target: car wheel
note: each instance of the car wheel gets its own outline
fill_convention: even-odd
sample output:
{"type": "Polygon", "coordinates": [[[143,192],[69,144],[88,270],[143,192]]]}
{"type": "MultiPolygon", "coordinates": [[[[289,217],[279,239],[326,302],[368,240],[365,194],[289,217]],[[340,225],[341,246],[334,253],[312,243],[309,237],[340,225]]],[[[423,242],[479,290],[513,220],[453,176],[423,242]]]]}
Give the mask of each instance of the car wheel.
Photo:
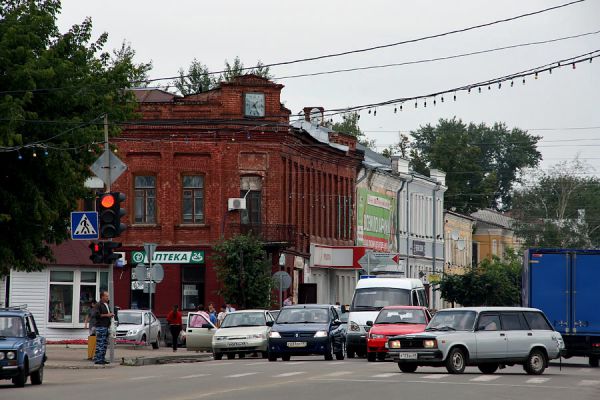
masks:
{"type": "Polygon", "coordinates": [[[282,360],[285,361],[290,361],[291,357],[291,355],[287,354],[286,355],[282,355],[282,360]]]}
{"type": "Polygon", "coordinates": [[[42,364],[38,370],[31,373],[30,377],[32,386],[33,385],[41,385],[43,382],[43,380],[44,364],[42,364]]]}
{"type": "Polygon", "coordinates": [[[451,374],[462,374],[466,367],[466,357],[465,353],[461,348],[455,347],[448,354],[445,362],[447,371],[451,374]]]}
{"type": "Polygon", "coordinates": [[[331,340],[329,343],[328,349],[327,347],[326,352],[324,355],[324,359],[328,361],[333,360],[333,343],[331,340]]]}
{"type": "Polygon", "coordinates": [[[277,361],[277,357],[278,358],[276,354],[272,353],[268,353],[268,359],[270,362],[274,362],[277,361]]]}
{"type": "Polygon", "coordinates": [[[525,363],[524,368],[527,373],[531,375],[541,375],[545,371],[547,363],[546,356],[541,350],[535,349],[530,352],[530,353],[525,363]]]}
{"type": "Polygon", "coordinates": [[[386,353],[380,352],[382,353],[377,353],[377,359],[380,361],[385,361],[386,357],[386,353]]]}
{"type": "Polygon", "coordinates": [[[413,373],[417,370],[418,366],[417,364],[401,362],[398,362],[398,366],[402,373],[413,373]]]}
{"type": "Polygon", "coordinates": [[[142,344],[142,345],[146,346],[147,344],[147,339],[145,334],[141,337],[140,341],[142,344]]]}
{"type": "Polygon", "coordinates": [[[223,353],[218,352],[214,352],[213,355],[214,360],[222,360],[223,356],[223,353]]]}
{"type": "Polygon", "coordinates": [[[367,355],[367,361],[370,362],[375,362],[377,354],[373,352],[368,352],[367,355]]]}
{"type": "Polygon", "coordinates": [[[499,367],[499,365],[494,363],[485,363],[487,364],[482,364],[478,365],[478,369],[484,374],[492,374],[496,372],[499,367]]]}
{"type": "Polygon", "coordinates": [[[239,355],[238,355],[240,359],[241,359],[245,358],[246,354],[244,353],[239,353],[239,355]]]}
{"type": "Polygon", "coordinates": [[[227,354],[227,359],[230,360],[235,359],[235,353],[229,353],[231,354],[227,354]]]}
{"type": "Polygon", "coordinates": [[[28,369],[28,363],[26,360],[24,366],[19,372],[19,375],[15,377],[12,378],[12,383],[17,387],[24,387],[27,381],[29,372],[28,369]]]}
{"type": "Polygon", "coordinates": [[[153,342],[152,344],[152,348],[155,349],[159,349],[160,345],[160,334],[158,334],[157,337],[156,342],[153,342]]]}
{"type": "Polygon", "coordinates": [[[589,366],[592,368],[598,368],[599,366],[600,357],[598,356],[589,356],[589,366]]]}

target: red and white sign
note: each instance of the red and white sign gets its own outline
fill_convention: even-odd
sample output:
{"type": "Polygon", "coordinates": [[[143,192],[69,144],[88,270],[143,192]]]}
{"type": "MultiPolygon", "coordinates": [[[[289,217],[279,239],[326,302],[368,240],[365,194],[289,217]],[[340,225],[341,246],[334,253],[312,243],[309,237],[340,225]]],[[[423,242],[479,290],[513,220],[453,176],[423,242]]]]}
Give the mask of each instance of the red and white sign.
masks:
{"type": "Polygon", "coordinates": [[[362,267],[358,264],[358,260],[365,254],[365,247],[353,246],[329,246],[313,244],[311,246],[311,253],[310,266],[314,268],[329,268],[352,269],[359,269],[362,267]]]}

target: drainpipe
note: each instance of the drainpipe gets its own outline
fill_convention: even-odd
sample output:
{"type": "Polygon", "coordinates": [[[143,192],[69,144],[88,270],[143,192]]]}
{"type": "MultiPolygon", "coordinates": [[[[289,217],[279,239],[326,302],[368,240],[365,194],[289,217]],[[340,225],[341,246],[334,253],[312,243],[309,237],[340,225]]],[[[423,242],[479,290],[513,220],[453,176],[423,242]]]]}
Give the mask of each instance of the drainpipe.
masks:
{"type": "MultiPolygon", "coordinates": [[[[432,230],[433,234],[432,251],[432,270],[434,275],[436,272],[436,261],[437,238],[437,198],[436,193],[440,190],[441,186],[438,182],[432,191],[433,199],[433,203],[432,208],[433,216],[432,220],[433,224],[432,230]]],[[[431,285],[432,289],[432,307],[435,311],[436,307],[436,296],[433,290],[433,285],[431,285]]]]}
{"type": "Polygon", "coordinates": [[[397,202],[396,219],[396,224],[395,222],[396,230],[396,249],[397,253],[400,253],[400,196],[403,189],[406,184],[406,180],[402,180],[402,183],[399,189],[397,190],[396,195],[397,202]]]}
{"type": "Polygon", "coordinates": [[[411,230],[410,221],[410,201],[409,184],[414,180],[414,176],[415,175],[411,174],[410,179],[406,181],[406,192],[407,196],[406,203],[406,209],[407,231],[406,230],[407,237],[406,242],[407,246],[406,253],[406,277],[408,277],[409,268],[410,260],[410,228],[411,230]]]}

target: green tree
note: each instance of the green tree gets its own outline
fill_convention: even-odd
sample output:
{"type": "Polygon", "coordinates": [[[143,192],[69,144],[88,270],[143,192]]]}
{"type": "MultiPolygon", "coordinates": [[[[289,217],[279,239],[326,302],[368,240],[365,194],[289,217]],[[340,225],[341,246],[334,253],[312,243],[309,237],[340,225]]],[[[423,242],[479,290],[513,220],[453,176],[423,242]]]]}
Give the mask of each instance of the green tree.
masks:
{"type": "Polygon", "coordinates": [[[425,169],[437,168],[447,173],[446,182],[448,189],[445,195],[445,202],[448,208],[455,207],[457,211],[466,213],[476,209],[488,207],[500,210],[510,209],[512,198],[512,190],[515,183],[519,183],[522,171],[527,168],[537,167],[542,155],[537,151],[537,143],[540,137],[531,135],[518,128],[508,129],[504,123],[496,123],[490,127],[483,123],[478,125],[471,123],[467,125],[459,119],[454,118],[447,120],[441,118],[436,126],[426,125],[412,132],[412,154],[420,163],[413,162],[413,167],[417,172],[426,173],[425,169]]]}
{"type": "Polygon", "coordinates": [[[270,265],[266,258],[266,253],[261,243],[254,235],[239,235],[219,243],[214,248],[215,252],[214,259],[217,278],[221,285],[220,293],[226,301],[237,305],[241,308],[265,308],[270,307],[271,291],[273,284],[270,265]]]}
{"type": "MultiPolygon", "coordinates": [[[[103,50],[108,34],[103,34],[95,41],[91,41],[92,25],[90,18],[61,34],[56,25],[56,17],[60,10],[60,2],[56,0],[5,0],[0,10],[0,163],[3,169],[0,179],[0,275],[6,274],[12,268],[29,271],[39,269],[44,258],[52,260],[51,245],[67,239],[69,213],[76,208],[77,200],[86,196],[84,181],[90,174],[88,167],[98,155],[99,148],[91,143],[101,141],[103,134],[100,116],[106,112],[114,120],[125,120],[132,117],[135,105],[132,93],[122,89],[131,87],[130,80],[147,72],[149,64],[134,64],[133,59],[134,51],[127,45],[113,55],[103,50]]],[[[118,128],[111,127],[111,135],[118,135],[118,128]]]]}
{"type": "Polygon", "coordinates": [[[183,95],[195,94],[211,90],[219,86],[220,82],[229,82],[237,77],[248,74],[253,74],[268,79],[273,78],[268,67],[267,67],[259,60],[254,68],[250,69],[246,69],[240,58],[236,56],[232,63],[226,59],[223,73],[218,75],[210,72],[207,66],[203,64],[196,59],[194,59],[188,68],[187,72],[182,68],[179,69],[179,77],[172,83],[179,91],[183,95]]]}
{"type": "Polygon", "coordinates": [[[592,169],[589,165],[576,159],[569,162],[562,162],[556,165],[546,172],[540,171],[534,171],[531,177],[524,186],[515,191],[513,203],[513,215],[516,219],[514,228],[516,235],[523,239],[526,247],[595,248],[600,247],[600,180],[595,176],[591,176],[592,169]]]}
{"type": "Polygon", "coordinates": [[[375,140],[370,140],[362,130],[360,129],[359,122],[360,117],[358,112],[350,112],[342,114],[342,121],[330,124],[330,128],[334,131],[339,132],[350,135],[356,137],[358,142],[363,145],[369,148],[375,148],[375,140]]]}
{"type": "Polygon", "coordinates": [[[405,134],[400,134],[400,138],[399,142],[388,146],[380,153],[389,159],[394,155],[399,155],[404,158],[409,158],[409,152],[410,148],[409,139],[405,134]]]}
{"type": "Polygon", "coordinates": [[[521,277],[521,259],[517,253],[509,249],[504,256],[503,260],[495,256],[491,259],[484,259],[479,265],[471,267],[462,275],[446,275],[439,281],[439,288],[442,298],[454,304],[459,304],[463,306],[512,306],[520,304],[521,277]]]}

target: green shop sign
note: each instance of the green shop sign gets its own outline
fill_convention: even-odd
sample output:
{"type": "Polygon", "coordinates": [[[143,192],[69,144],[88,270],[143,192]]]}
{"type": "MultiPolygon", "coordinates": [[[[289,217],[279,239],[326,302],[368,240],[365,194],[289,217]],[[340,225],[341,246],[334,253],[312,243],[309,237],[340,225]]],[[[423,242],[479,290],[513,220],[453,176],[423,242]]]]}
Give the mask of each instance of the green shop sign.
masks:
{"type": "MultiPolygon", "coordinates": [[[[171,264],[204,264],[204,251],[193,250],[191,251],[155,251],[153,258],[152,263],[171,264]]],[[[131,256],[132,263],[136,264],[149,262],[145,252],[143,251],[133,251],[131,256]]]]}
{"type": "Polygon", "coordinates": [[[392,243],[393,219],[395,212],[396,203],[395,198],[362,188],[358,189],[357,210],[357,244],[379,251],[386,252],[390,250],[390,243],[392,243]]]}

